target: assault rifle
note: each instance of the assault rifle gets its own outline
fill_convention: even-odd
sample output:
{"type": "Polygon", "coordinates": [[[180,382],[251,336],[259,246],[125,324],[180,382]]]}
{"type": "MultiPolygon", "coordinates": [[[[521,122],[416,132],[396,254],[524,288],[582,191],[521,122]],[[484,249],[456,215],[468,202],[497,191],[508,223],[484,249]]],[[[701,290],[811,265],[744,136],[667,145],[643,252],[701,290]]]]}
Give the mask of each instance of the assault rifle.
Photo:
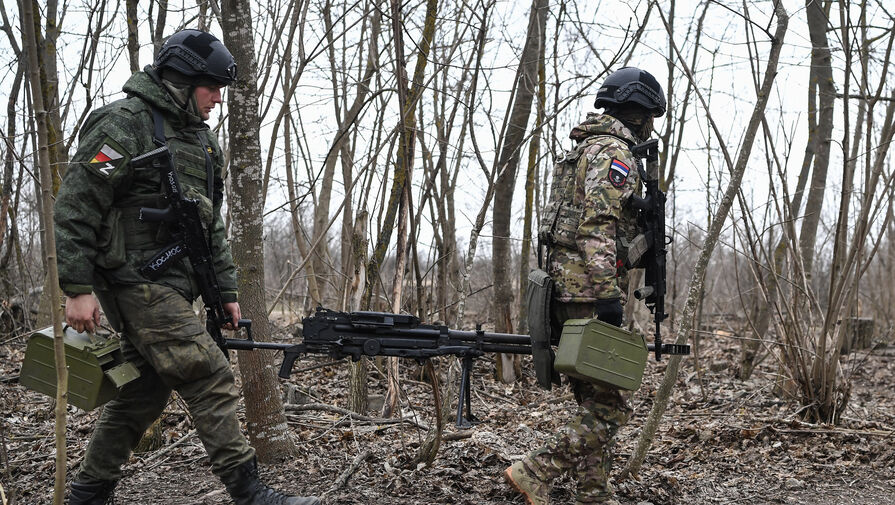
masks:
{"type": "Polygon", "coordinates": [[[462,359],[459,397],[457,409],[457,427],[466,427],[478,420],[471,414],[470,379],[473,360],[487,352],[521,354],[531,354],[531,341],[529,335],[522,335],[484,332],[479,325],[475,331],[452,330],[445,326],[421,324],[418,318],[411,315],[374,312],[340,312],[318,307],[313,315],[303,319],[302,342],[297,344],[258,342],[248,339],[229,339],[225,341],[227,348],[241,350],[269,349],[283,351],[284,357],[278,375],[283,378],[289,378],[295,361],[301,354],[325,354],[337,359],[348,357],[357,362],[362,356],[382,356],[412,358],[421,363],[432,357],[452,355],[462,359]],[[463,416],[464,405],[467,416],[463,416]]]}
{"type": "MultiPolygon", "coordinates": [[[[185,256],[190,262],[203,302],[206,313],[206,329],[224,354],[228,355],[225,341],[220,327],[232,321],[232,317],[223,307],[221,292],[214,267],[214,258],[199,211],[199,201],[186,198],[181,187],[171,153],[164,141],[155,140],[161,146],[131,160],[134,167],[150,166],[159,170],[168,205],[165,209],[141,208],[139,219],[146,222],[165,222],[173,231],[174,240],[165,247],[140,269],[141,274],[151,280],[156,280],[169,268],[185,256]]],[[[238,322],[238,327],[245,328],[249,339],[251,339],[251,320],[241,318],[238,322]]]]}
{"type": "Polygon", "coordinates": [[[632,146],[632,153],[639,160],[646,159],[646,170],[641,172],[646,190],[646,197],[632,196],[633,204],[639,211],[639,226],[644,232],[647,248],[640,261],[645,268],[645,286],[634,291],[635,299],[643,300],[654,316],[655,329],[653,350],[657,361],[661,359],[661,354],[689,354],[690,350],[689,345],[663,344],[661,333],[661,322],[668,317],[664,306],[666,290],[666,256],[665,209],[666,197],[659,185],[658,160],[659,154],[657,138],[632,146]]]}

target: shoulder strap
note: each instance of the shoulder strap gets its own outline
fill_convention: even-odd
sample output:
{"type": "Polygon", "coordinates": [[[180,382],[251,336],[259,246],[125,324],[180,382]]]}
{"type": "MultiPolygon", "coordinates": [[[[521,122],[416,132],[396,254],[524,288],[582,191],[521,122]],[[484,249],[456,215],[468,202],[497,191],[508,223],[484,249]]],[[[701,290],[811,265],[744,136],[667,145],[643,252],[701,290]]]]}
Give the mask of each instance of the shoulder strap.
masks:
{"type": "Polygon", "coordinates": [[[157,107],[150,105],[151,111],[153,116],[154,128],[154,139],[158,147],[164,146],[167,144],[164,132],[164,119],[161,112],[157,107]]]}

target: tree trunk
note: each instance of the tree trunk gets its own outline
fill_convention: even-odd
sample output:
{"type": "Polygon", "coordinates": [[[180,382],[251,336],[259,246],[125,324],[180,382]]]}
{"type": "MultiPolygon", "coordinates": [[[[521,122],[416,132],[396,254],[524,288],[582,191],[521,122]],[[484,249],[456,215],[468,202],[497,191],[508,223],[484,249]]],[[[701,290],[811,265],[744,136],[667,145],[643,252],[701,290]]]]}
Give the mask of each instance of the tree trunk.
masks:
{"type": "Polygon", "coordinates": [[[127,45],[129,60],[129,66],[131,73],[135,73],[140,70],[139,59],[139,48],[138,29],[137,6],[139,0],[126,0],[126,16],[127,32],[128,36],[127,41],[127,45]]]}
{"type": "MultiPolygon", "coordinates": [[[[367,211],[360,211],[354,220],[354,226],[349,249],[349,269],[345,272],[348,277],[343,294],[342,309],[349,311],[355,311],[360,309],[361,297],[365,283],[367,243],[367,225],[368,215],[367,211]]],[[[348,409],[361,414],[366,414],[368,409],[368,389],[367,385],[368,369],[368,358],[362,355],[359,361],[349,361],[349,388],[348,409]]]]}
{"type": "MultiPolygon", "coordinates": [[[[10,209],[13,190],[13,175],[15,167],[15,157],[14,150],[11,145],[7,145],[3,161],[2,179],[0,179],[0,249],[1,251],[9,229],[10,241],[7,245],[7,255],[4,262],[0,264],[4,273],[0,282],[5,286],[8,281],[9,270],[5,267],[8,263],[9,253],[13,250],[12,235],[14,223],[10,209]]],[[[13,139],[16,135],[16,105],[24,76],[24,65],[21,58],[17,58],[18,62],[7,105],[7,115],[6,138],[13,139]]],[[[5,297],[9,297],[10,293],[4,293],[5,297]]]]}
{"type": "MultiPolygon", "coordinates": [[[[48,161],[51,176],[50,183],[52,195],[57,194],[61,180],[60,173],[67,164],[68,154],[64,148],[62,124],[59,112],[58,80],[56,56],[56,42],[59,30],[56,24],[56,16],[58,5],[56,0],[49,0],[43,8],[46,17],[44,25],[45,32],[41,33],[40,6],[36,0],[31,0],[31,9],[34,14],[30,26],[34,35],[33,39],[35,46],[39,79],[38,86],[44,110],[45,129],[48,161]]],[[[44,280],[43,289],[39,304],[37,323],[41,326],[52,324],[53,318],[52,310],[58,302],[50,297],[53,288],[50,284],[51,280],[47,276],[44,280]]],[[[46,258],[48,254],[56,254],[44,250],[42,257],[46,258]]],[[[42,221],[42,229],[46,229],[49,225],[42,221]]],[[[43,220],[45,215],[43,213],[39,219],[43,220]]],[[[48,245],[43,241],[42,246],[48,245]]]]}
{"type": "MultiPolygon", "coordinates": [[[[532,0],[527,36],[522,52],[512,93],[512,105],[505,124],[498,161],[494,169],[497,173],[493,212],[492,266],[494,281],[494,299],[495,331],[512,333],[514,295],[512,269],[511,217],[513,196],[518,163],[528,124],[533,98],[536,93],[540,58],[544,41],[548,2],[544,0],[532,0]]],[[[511,356],[498,355],[498,378],[504,382],[509,383],[514,381],[519,371],[518,360],[511,356]]]]}
{"type": "Polygon", "coordinates": [[[41,67],[38,57],[37,37],[33,26],[37,25],[32,3],[26,0],[22,2],[22,23],[24,30],[24,45],[28,55],[33,112],[37,123],[38,147],[38,157],[36,161],[40,174],[41,209],[44,225],[42,234],[47,270],[47,282],[48,292],[43,293],[50,301],[50,311],[54,334],[54,349],[56,380],[55,415],[55,474],[53,499],[55,505],[62,505],[65,491],[66,461],[67,456],[66,437],[68,373],[66,366],[62,327],[62,314],[59,309],[60,292],[59,288],[53,214],[53,177],[51,171],[48,138],[48,116],[44,100],[44,90],[40,76],[41,67]]]}
{"type": "MultiPolygon", "coordinates": [[[[225,0],[222,5],[224,38],[225,44],[233,54],[240,72],[239,78],[229,88],[229,119],[231,163],[230,172],[233,190],[230,206],[233,222],[233,258],[239,269],[239,289],[242,314],[253,321],[253,332],[256,340],[269,341],[271,332],[267,313],[264,283],[262,202],[261,191],[263,184],[261,174],[263,165],[261,161],[257,90],[252,19],[248,0],[225,0]]],[[[273,370],[271,353],[258,351],[240,351],[239,357],[246,407],[246,419],[249,437],[260,461],[270,462],[291,456],[294,452],[294,445],[289,435],[278,382],[273,370]]]]}
{"type": "MultiPolygon", "coordinates": [[[[678,344],[685,344],[691,332],[695,313],[709,260],[718,241],[732,205],[739,191],[757,131],[760,125],[775,79],[781,50],[789,19],[782,5],[776,4],[777,25],[771,43],[767,64],[761,85],[757,92],[757,101],[743,138],[738,157],[734,166],[715,123],[704,100],[702,104],[716,132],[730,172],[730,180],[704,244],[691,277],[687,299],[676,330],[678,344]]],[[[662,382],[656,394],[655,401],[632,454],[622,473],[622,477],[637,474],[655,435],[660,421],[665,411],[680,368],[681,355],[670,356],[662,382]]],[[[693,74],[675,47],[679,62],[686,72],[688,78],[695,83],[693,74]]],[[[659,9],[660,15],[668,28],[664,15],[659,9]]]]}
{"type": "Polygon", "coordinates": [[[538,165],[540,154],[541,126],[545,116],[546,93],[545,58],[546,43],[541,42],[539,50],[538,63],[538,86],[535,128],[530,141],[525,187],[525,194],[522,247],[520,257],[519,280],[519,299],[518,303],[519,311],[518,328],[520,333],[527,333],[527,308],[525,303],[526,297],[528,275],[531,268],[530,261],[532,244],[538,249],[539,243],[536,236],[532,241],[532,232],[533,210],[535,203],[535,196],[536,182],[538,178],[538,165]]]}
{"type": "MultiPolygon", "coordinates": [[[[392,288],[392,312],[400,312],[403,279],[406,256],[407,220],[409,213],[411,182],[414,158],[416,126],[416,103],[424,89],[423,81],[432,41],[435,33],[437,10],[437,0],[428,0],[424,28],[413,76],[412,86],[408,93],[407,86],[406,65],[403,42],[401,5],[399,1],[392,0],[391,7],[393,26],[393,38],[395,46],[399,102],[401,106],[401,128],[395,168],[395,180],[390,199],[389,210],[393,208],[393,202],[399,201],[398,210],[396,258],[395,278],[392,288]]],[[[388,389],[382,411],[383,417],[390,417],[398,412],[398,399],[399,391],[398,376],[399,366],[397,358],[388,358],[388,389]]],[[[381,240],[377,246],[377,251],[385,251],[379,247],[384,244],[381,240]]]]}
{"type": "MultiPolygon", "coordinates": [[[[813,268],[817,232],[823,204],[830,154],[831,137],[833,128],[834,102],[836,96],[831,63],[831,53],[826,33],[829,19],[823,8],[822,3],[816,0],[806,0],[806,14],[812,48],[810,71],[809,77],[812,85],[816,85],[817,109],[817,118],[816,129],[809,132],[809,148],[814,154],[814,163],[799,240],[804,274],[810,280],[813,268]]],[[[809,107],[814,104],[814,97],[809,97],[809,107]]]]}
{"type": "MultiPolygon", "coordinates": [[[[318,306],[321,300],[317,283],[317,278],[313,270],[313,262],[309,260],[311,252],[306,242],[306,235],[301,224],[299,204],[299,199],[296,193],[296,186],[292,158],[292,141],[291,122],[287,120],[284,124],[284,138],[285,166],[287,181],[287,193],[289,198],[290,214],[290,220],[296,245],[304,261],[307,274],[306,278],[308,293],[312,306],[318,306]]],[[[283,87],[284,97],[289,95],[289,82],[292,76],[291,53],[287,52],[284,58],[284,69],[287,78],[283,79],[283,87]]],[[[284,117],[291,117],[291,107],[288,100],[284,105],[284,117]]]]}
{"type": "MultiPolygon", "coordinates": [[[[427,0],[426,18],[421,39],[411,89],[407,91],[407,79],[403,51],[402,34],[400,18],[393,18],[393,31],[396,48],[397,67],[400,74],[397,79],[400,108],[402,112],[400,123],[400,138],[394,168],[393,183],[385,210],[385,215],[373,255],[367,267],[366,284],[363,300],[363,306],[369,308],[379,275],[379,271],[384,260],[400,204],[403,198],[404,188],[409,182],[413,166],[413,151],[415,139],[415,111],[416,103],[424,89],[423,80],[436,25],[437,1],[427,0]]],[[[393,16],[400,16],[400,6],[393,0],[392,4],[393,16]]]]}

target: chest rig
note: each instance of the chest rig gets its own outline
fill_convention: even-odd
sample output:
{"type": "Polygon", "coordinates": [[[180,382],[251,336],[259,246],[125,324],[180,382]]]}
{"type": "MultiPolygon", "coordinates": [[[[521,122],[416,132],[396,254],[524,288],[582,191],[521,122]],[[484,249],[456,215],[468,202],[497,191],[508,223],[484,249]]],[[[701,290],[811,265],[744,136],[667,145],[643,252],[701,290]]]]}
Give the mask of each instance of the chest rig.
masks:
{"type": "Polygon", "coordinates": [[[156,222],[159,226],[154,242],[168,244],[138,270],[145,277],[154,281],[189,252],[186,245],[192,241],[202,241],[209,257],[213,256],[209,235],[214,226],[215,209],[222,198],[223,181],[214,176],[214,163],[211,157],[213,151],[203,137],[203,130],[179,132],[171,143],[165,132],[165,121],[160,111],[152,106],[153,126],[153,139],[156,149],[134,158],[131,163],[135,170],[152,170],[161,188],[161,201],[167,204],[165,208],[151,207],[140,207],[138,218],[139,223],[151,225],[156,222]],[[188,142],[181,137],[193,132],[198,143],[188,142]],[[190,229],[190,236],[186,237],[185,229],[190,229]],[[205,155],[201,156],[194,151],[200,150],[205,155]],[[186,225],[185,219],[192,221],[186,225]]]}

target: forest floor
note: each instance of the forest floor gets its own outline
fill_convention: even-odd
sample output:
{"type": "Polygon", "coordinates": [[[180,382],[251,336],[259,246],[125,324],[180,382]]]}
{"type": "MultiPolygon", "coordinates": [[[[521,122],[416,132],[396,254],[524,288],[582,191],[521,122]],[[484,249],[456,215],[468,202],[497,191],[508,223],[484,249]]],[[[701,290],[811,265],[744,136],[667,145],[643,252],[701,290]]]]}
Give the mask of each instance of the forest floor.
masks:
{"type": "MultiPolygon", "coordinates": [[[[895,348],[890,344],[843,359],[842,370],[852,378],[851,400],[839,426],[802,423],[797,403],[780,399],[773,393],[777,369],[771,358],[765,359],[748,382],[735,379],[732,373],[738,350],[737,341],[718,331],[715,338],[704,338],[699,357],[685,358],[673,397],[637,479],[613,483],[622,505],[781,504],[854,504],[881,505],[895,503],[895,348]]],[[[565,422],[576,405],[567,386],[548,392],[536,388],[528,360],[524,380],[508,386],[492,380],[493,360],[478,361],[474,374],[472,411],[484,421],[470,430],[458,430],[449,422],[437,457],[431,466],[410,464],[434,419],[430,385],[407,377],[401,402],[404,421],[390,421],[353,419],[342,412],[347,403],[347,367],[342,362],[296,373],[283,386],[296,406],[286,410],[298,451],[293,459],[276,465],[262,465],[262,479],[283,491],[323,496],[326,504],[522,504],[501,478],[504,468],[541,444],[565,422]]],[[[0,340],[0,482],[10,505],[51,504],[54,463],[53,421],[49,398],[26,390],[17,381],[25,345],[23,339],[0,340]]],[[[116,503],[190,505],[231,503],[218,480],[212,476],[208,461],[180,400],[174,397],[162,418],[163,448],[131,457],[116,492],[116,503]]],[[[634,418],[619,432],[614,477],[630,456],[666,365],[650,362],[642,388],[633,394],[634,418]]],[[[68,434],[69,482],[82,457],[97,414],[69,407],[68,434]]],[[[558,479],[552,492],[553,504],[571,504],[574,500],[574,480],[558,479]]],[[[374,368],[369,378],[372,398],[384,393],[384,379],[374,368]]],[[[297,370],[327,363],[327,358],[309,358],[296,363],[297,370]]],[[[418,368],[406,360],[404,371],[418,368]]]]}

